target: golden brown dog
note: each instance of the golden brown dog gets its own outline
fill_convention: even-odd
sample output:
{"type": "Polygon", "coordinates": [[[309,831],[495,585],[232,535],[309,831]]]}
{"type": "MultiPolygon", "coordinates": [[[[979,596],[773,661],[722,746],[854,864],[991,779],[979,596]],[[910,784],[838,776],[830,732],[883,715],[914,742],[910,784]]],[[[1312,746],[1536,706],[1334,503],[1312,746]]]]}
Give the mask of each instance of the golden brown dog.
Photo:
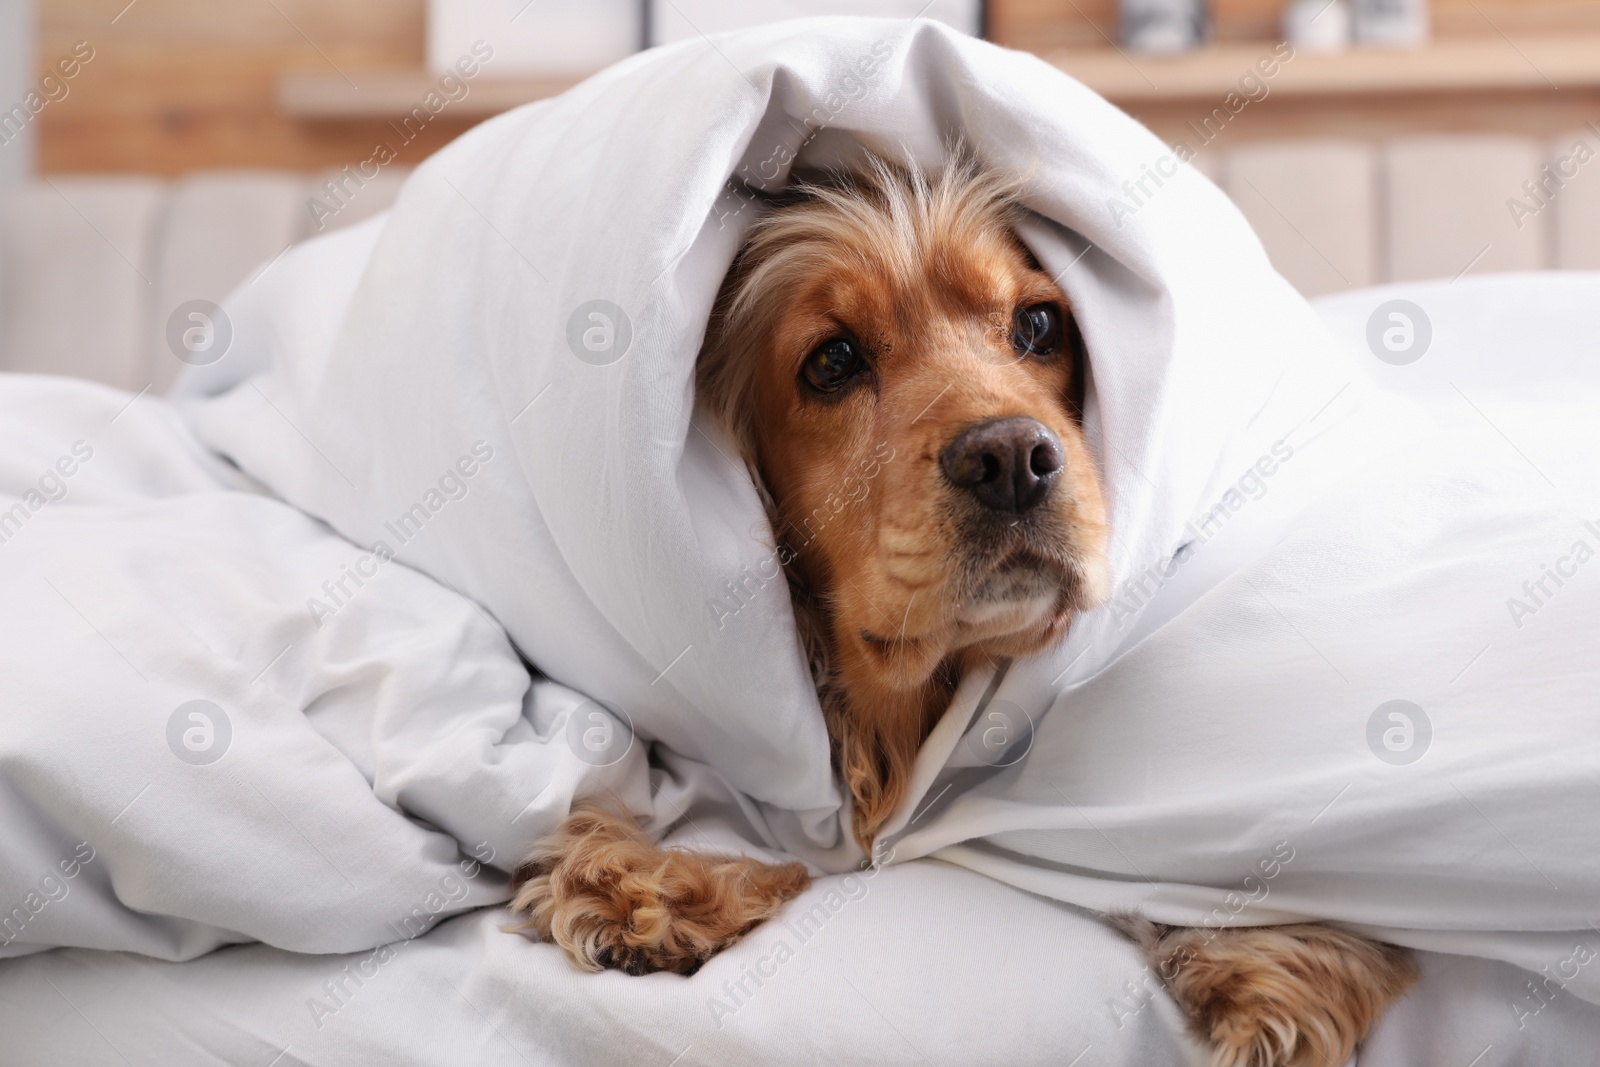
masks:
{"type": "MultiPolygon", "coordinates": [[[[913,760],[965,670],[980,663],[1037,652],[1063,635],[1075,611],[1095,607],[1108,593],[1106,516],[1095,461],[1078,422],[1087,365],[1068,299],[1017,238],[1016,188],[960,156],[937,178],[880,162],[790,189],[755,227],[719,295],[698,367],[697,397],[740,446],[765,494],[832,741],[835,765],[851,796],[854,835],[866,851],[904,796],[913,760]],[[836,491],[868,466],[876,472],[867,491],[840,509],[836,491]]],[[[660,849],[625,814],[583,804],[523,866],[512,907],[583,967],[690,973],[807,887],[804,869],[660,849]]],[[[1415,973],[1408,954],[1321,925],[1209,931],[1167,928],[1126,917],[1117,924],[1140,944],[1198,1032],[1215,1044],[1219,1066],[1339,1065],[1415,973]]]]}

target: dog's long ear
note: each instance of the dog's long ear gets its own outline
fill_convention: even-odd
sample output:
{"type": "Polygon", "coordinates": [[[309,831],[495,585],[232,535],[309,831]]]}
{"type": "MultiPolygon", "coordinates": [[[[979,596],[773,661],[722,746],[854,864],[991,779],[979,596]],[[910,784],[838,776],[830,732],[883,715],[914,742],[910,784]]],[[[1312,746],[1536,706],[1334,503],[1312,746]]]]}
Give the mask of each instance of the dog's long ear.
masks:
{"type": "Polygon", "coordinates": [[[731,373],[727,362],[736,358],[754,359],[753,353],[737,351],[723,332],[730,325],[726,317],[727,302],[738,283],[737,263],[720,294],[697,370],[696,400],[717,426],[731,438],[763,506],[773,538],[773,546],[788,586],[798,637],[826,714],[837,693],[830,660],[827,606],[798,564],[797,554],[787,545],[784,521],[764,475],[747,419],[740,416],[749,403],[750,376],[731,373]]]}
{"type": "Polygon", "coordinates": [[[1082,424],[1084,407],[1086,400],[1090,370],[1087,348],[1075,314],[1070,306],[1063,307],[1064,325],[1068,349],[1072,364],[1067,400],[1074,420],[1082,424]]]}
{"type": "MultiPolygon", "coordinates": [[[[1070,384],[1066,399],[1074,419],[1081,424],[1084,405],[1086,401],[1089,372],[1087,347],[1075,314],[1070,302],[1065,302],[1061,308],[1068,353],[1072,361],[1070,384]]],[[[1048,273],[1033,252],[1019,236],[1013,233],[1014,242],[1031,268],[1041,273],[1048,273]]]]}

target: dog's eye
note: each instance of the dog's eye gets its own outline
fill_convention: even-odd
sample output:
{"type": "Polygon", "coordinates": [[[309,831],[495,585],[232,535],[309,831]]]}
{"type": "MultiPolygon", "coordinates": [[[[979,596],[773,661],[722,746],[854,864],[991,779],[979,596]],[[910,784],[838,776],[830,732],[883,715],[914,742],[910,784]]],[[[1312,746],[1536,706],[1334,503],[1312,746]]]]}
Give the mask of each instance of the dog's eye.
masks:
{"type": "Polygon", "coordinates": [[[803,380],[812,388],[823,393],[835,393],[865,368],[865,363],[852,342],[843,338],[834,338],[818,346],[808,357],[802,369],[803,380]]]}
{"type": "Polygon", "coordinates": [[[1014,313],[1012,341],[1013,347],[1020,355],[1044,356],[1053,354],[1059,350],[1061,341],[1060,315],[1055,305],[1043,303],[1017,309],[1014,313]]]}

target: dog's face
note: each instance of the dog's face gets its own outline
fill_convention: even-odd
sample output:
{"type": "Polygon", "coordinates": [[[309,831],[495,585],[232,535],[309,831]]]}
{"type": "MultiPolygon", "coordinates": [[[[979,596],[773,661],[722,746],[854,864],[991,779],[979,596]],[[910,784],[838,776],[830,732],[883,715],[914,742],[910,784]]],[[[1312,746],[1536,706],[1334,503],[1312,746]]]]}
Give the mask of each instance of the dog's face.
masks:
{"type": "Polygon", "coordinates": [[[730,422],[740,423],[777,514],[778,534],[827,608],[833,658],[845,676],[870,676],[884,688],[902,691],[924,686],[941,665],[975,656],[1020,655],[1037,650],[1061,635],[1073,611],[1097,604],[1107,590],[1105,513],[1096,468],[1078,422],[1084,355],[1067,298],[1014,236],[1015,208],[994,182],[971,168],[958,168],[930,186],[886,167],[860,180],[812,191],[765,219],[743,255],[713,328],[723,365],[713,367],[713,386],[738,393],[730,422]]]}

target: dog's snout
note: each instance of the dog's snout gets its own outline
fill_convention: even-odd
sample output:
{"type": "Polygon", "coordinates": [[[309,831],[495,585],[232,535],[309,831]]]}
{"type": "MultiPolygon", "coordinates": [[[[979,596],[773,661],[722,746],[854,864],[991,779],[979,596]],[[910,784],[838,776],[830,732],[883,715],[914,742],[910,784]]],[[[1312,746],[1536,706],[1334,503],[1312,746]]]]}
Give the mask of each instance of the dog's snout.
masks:
{"type": "Polygon", "coordinates": [[[982,504],[995,510],[1020,514],[1040,504],[1047,496],[1055,476],[1063,467],[1063,452],[1059,438],[1048,427],[1033,418],[1013,417],[978,423],[967,428],[946,446],[940,456],[941,467],[952,484],[972,492],[982,504]]]}

